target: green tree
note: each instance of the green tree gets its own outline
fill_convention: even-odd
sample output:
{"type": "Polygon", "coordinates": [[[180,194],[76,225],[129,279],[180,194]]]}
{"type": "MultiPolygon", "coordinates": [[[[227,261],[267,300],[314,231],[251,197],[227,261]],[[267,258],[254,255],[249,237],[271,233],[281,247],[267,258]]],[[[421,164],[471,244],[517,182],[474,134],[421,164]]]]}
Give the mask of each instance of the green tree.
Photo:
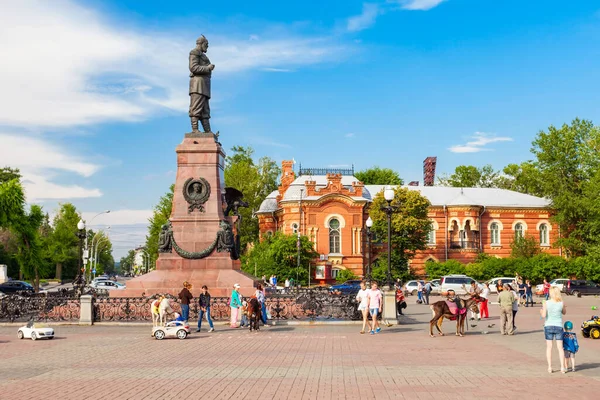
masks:
{"type": "Polygon", "coordinates": [[[279,280],[283,280],[287,278],[292,278],[301,284],[306,284],[308,280],[308,269],[310,264],[318,255],[314,249],[314,244],[305,236],[300,236],[300,267],[298,267],[298,237],[295,235],[285,235],[281,232],[277,232],[273,235],[269,235],[250,249],[247,255],[242,256],[242,269],[246,272],[259,277],[263,275],[269,276],[273,274],[277,275],[279,280]]]}
{"type": "Polygon", "coordinates": [[[277,189],[277,181],[280,171],[275,161],[267,157],[264,157],[255,162],[253,158],[254,150],[250,147],[233,146],[232,150],[233,154],[227,157],[224,174],[226,186],[235,188],[241,191],[244,195],[244,200],[249,203],[249,208],[241,208],[240,213],[242,218],[240,226],[240,237],[242,253],[244,253],[248,244],[257,242],[259,235],[258,219],[253,216],[253,213],[258,210],[263,200],[273,191],[277,189]]]}
{"type": "Polygon", "coordinates": [[[442,186],[461,187],[473,187],[488,188],[497,187],[500,174],[499,172],[495,171],[491,165],[486,165],[480,168],[470,165],[461,165],[456,167],[454,173],[449,176],[443,176],[438,179],[438,184],[442,186]]]}
{"type": "Polygon", "coordinates": [[[371,168],[356,172],[354,175],[359,181],[366,185],[402,185],[403,181],[397,172],[391,169],[387,168],[382,168],[375,166],[371,168]]]}
{"type": "Polygon", "coordinates": [[[16,221],[12,224],[11,228],[15,234],[18,250],[17,248],[16,259],[19,264],[25,278],[33,281],[33,285],[37,293],[39,290],[40,275],[48,272],[43,269],[44,263],[39,230],[42,225],[44,218],[44,214],[40,206],[36,205],[32,205],[29,213],[25,213],[16,221]]]}
{"type": "Polygon", "coordinates": [[[587,120],[574,119],[570,125],[564,124],[560,129],[550,125],[547,131],[540,131],[532,144],[532,152],[536,157],[544,194],[552,200],[552,207],[557,211],[552,220],[559,224],[563,237],[559,241],[559,245],[564,247],[568,256],[584,255],[588,246],[597,244],[600,239],[592,234],[589,228],[590,224],[590,215],[598,214],[589,208],[595,201],[589,197],[597,197],[598,182],[597,178],[600,165],[600,129],[587,120]]]}
{"type": "Polygon", "coordinates": [[[355,280],[359,278],[358,276],[354,274],[351,270],[340,270],[336,278],[336,282],[341,283],[345,282],[348,280],[355,280]]]}
{"type": "Polygon", "coordinates": [[[159,199],[159,202],[155,205],[152,216],[149,220],[148,234],[146,237],[146,244],[145,246],[149,254],[154,260],[158,259],[158,240],[161,228],[169,220],[172,208],[172,204],[174,193],[174,185],[171,185],[169,191],[159,199]]]}
{"type": "Polygon", "coordinates": [[[17,180],[18,182],[21,178],[20,170],[19,169],[15,169],[8,167],[3,167],[5,168],[0,168],[0,183],[4,183],[13,180],[17,180]]]}
{"type": "Polygon", "coordinates": [[[515,258],[530,258],[540,253],[541,251],[539,246],[539,242],[532,235],[524,236],[517,235],[513,240],[510,245],[511,249],[511,256],[515,258]]]}
{"type": "MultiPolygon", "coordinates": [[[[392,278],[406,278],[408,271],[408,260],[414,257],[418,250],[425,250],[427,246],[427,235],[431,228],[431,222],[426,215],[431,202],[417,191],[413,191],[399,186],[394,191],[394,199],[391,205],[397,207],[392,216],[391,230],[392,248],[392,278]]],[[[376,195],[371,206],[369,213],[373,221],[373,226],[372,230],[376,236],[387,240],[387,217],[381,207],[388,205],[381,191],[376,195]]],[[[382,255],[379,260],[379,265],[387,267],[387,257],[382,255]]],[[[377,268],[373,268],[373,274],[375,278],[377,268]]]]}
{"type": "Polygon", "coordinates": [[[127,272],[132,273],[133,271],[134,262],[135,256],[135,252],[133,249],[128,251],[127,255],[121,258],[120,263],[120,269],[121,273],[123,273],[127,272]]]}
{"type": "Polygon", "coordinates": [[[61,280],[63,276],[63,265],[67,262],[77,260],[79,256],[79,245],[77,235],[77,225],[81,217],[78,213],[74,205],[70,203],[65,203],[60,205],[59,209],[53,220],[53,231],[50,236],[50,240],[46,241],[51,259],[55,266],[55,278],[61,280]]]}
{"type": "Polygon", "coordinates": [[[544,192],[543,183],[539,169],[534,161],[527,161],[520,164],[508,164],[503,170],[503,175],[499,177],[496,182],[499,188],[515,191],[522,193],[540,197],[544,197],[544,192]]]}

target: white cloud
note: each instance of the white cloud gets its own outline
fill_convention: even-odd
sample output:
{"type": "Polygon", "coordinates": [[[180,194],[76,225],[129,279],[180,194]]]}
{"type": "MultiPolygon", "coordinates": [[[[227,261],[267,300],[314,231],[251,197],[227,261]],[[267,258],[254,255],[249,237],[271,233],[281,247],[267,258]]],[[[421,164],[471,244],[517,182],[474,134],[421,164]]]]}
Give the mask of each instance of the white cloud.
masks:
{"type": "Polygon", "coordinates": [[[485,147],[489,144],[499,142],[512,141],[513,139],[509,137],[497,137],[497,136],[482,132],[477,132],[470,138],[475,139],[470,141],[463,145],[455,145],[450,147],[449,150],[454,153],[474,153],[482,151],[491,151],[493,150],[485,147]]]}
{"type": "Polygon", "coordinates": [[[51,182],[60,172],[74,174],[84,177],[89,177],[99,170],[100,166],[83,160],[71,154],[61,147],[47,140],[20,134],[14,134],[0,133],[0,161],[5,165],[20,169],[23,176],[23,183],[26,193],[28,202],[32,202],[50,199],[67,199],[93,197],[98,197],[103,194],[97,189],[88,189],[74,184],[62,185],[51,182]]]}
{"type": "MultiPolygon", "coordinates": [[[[0,124],[33,127],[63,127],[107,121],[128,121],[144,119],[156,114],[157,109],[167,108],[185,112],[188,103],[187,84],[187,61],[189,50],[194,46],[195,36],[177,37],[170,34],[125,29],[119,26],[111,26],[100,13],[67,0],[46,1],[40,0],[19,0],[4,8],[0,14],[0,47],[3,51],[0,66],[0,85],[2,92],[0,103],[0,124]]],[[[307,65],[334,59],[345,53],[342,47],[325,38],[308,39],[281,35],[271,40],[254,35],[242,40],[211,34],[209,56],[215,65],[215,79],[226,79],[225,75],[246,70],[307,65]]]]}
{"type": "Polygon", "coordinates": [[[446,0],[399,0],[398,2],[400,3],[402,8],[408,10],[428,10],[434,8],[446,0]]]}
{"type": "Polygon", "coordinates": [[[361,31],[368,28],[374,24],[378,15],[380,14],[380,9],[379,5],[370,3],[364,3],[362,13],[359,15],[348,18],[347,23],[347,30],[351,32],[361,31]]]}
{"type": "Polygon", "coordinates": [[[149,209],[147,210],[139,210],[124,209],[120,210],[112,210],[110,213],[97,215],[104,210],[85,212],[82,213],[82,218],[86,221],[91,221],[92,227],[97,226],[109,226],[113,227],[119,225],[143,224],[148,225],[148,219],[152,217],[153,211],[149,209]]]}
{"type": "Polygon", "coordinates": [[[351,138],[355,136],[355,134],[353,133],[349,133],[345,134],[346,139],[347,138],[351,138]]]}

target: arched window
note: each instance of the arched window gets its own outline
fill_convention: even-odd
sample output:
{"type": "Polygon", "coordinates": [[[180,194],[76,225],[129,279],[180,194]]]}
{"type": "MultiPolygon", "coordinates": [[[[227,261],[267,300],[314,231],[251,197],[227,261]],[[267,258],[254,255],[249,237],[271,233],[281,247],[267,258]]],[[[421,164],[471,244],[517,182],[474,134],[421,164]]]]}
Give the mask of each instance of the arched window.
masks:
{"type": "Polygon", "coordinates": [[[495,222],[490,225],[491,243],[491,245],[499,245],[500,243],[500,231],[498,223],[495,222]]]}
{"type": "Polygon", "coordinates": [[[436,243],[436,231],[433,227],[429,230],[428,235],[428,244],[431,245],[435,245],[436,243]]]}
{"type": "Polygon", "coordinates": [[[519,238],[517,237],[523,238],[523,224],[519,222],[520,223],[515,224],[514,228],[515,234],[515,238],[519,238]]]}
{"type": "Polygon", "coordinates": [[[291,226],[293,234],[297,234],[298,232],[299,227],[297,223],[293,223],[291,226]]]}
{"type": "Polygon", "coordinates": [[[334,218],[329,221],[329,234],[330,254],[337,254],[341,253],[340,238],[340,223],[338,219],[334,218]]]}
{"type": "Polygon", "coordinates": [[[540,245],[549,245],[548,234],[548,228],[547,224],[544,223],[539,226],[539,231],[540,245]]]}

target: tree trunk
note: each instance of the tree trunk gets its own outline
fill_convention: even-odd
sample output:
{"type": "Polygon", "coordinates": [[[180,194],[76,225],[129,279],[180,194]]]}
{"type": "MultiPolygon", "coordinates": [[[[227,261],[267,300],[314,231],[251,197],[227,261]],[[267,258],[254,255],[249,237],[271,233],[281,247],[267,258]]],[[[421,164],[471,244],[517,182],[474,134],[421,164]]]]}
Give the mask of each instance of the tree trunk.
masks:
{"type": "Polygon", "coordinates": [[[56,279],[62,282],[62,264],[61,262],[57,262],[56,265],[55,279],[56,279]]]}

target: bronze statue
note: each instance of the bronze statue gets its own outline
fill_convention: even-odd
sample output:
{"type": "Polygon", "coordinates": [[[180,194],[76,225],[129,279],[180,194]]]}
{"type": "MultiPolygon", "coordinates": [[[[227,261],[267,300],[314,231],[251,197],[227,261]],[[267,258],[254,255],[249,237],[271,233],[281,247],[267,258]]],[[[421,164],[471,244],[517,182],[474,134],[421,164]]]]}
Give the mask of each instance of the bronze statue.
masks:
{"type": "Polygon", "coordinates": [[[196,48],[191,50],[189,56],[190,84],[189,88],[190,102],[189,114],[193,132],[198,132],[198,121],[200,121],[204,132],[212,132],[209,121],[210,117],[210,111],[209,102],[211,95],[211,75],[215,66],[211,64],[206,54],[209,45],[207,40],[203,35],[196,40],[196,48]]]}
{"type": "Polygon", "coordinates": [[[168,253],[172,251],[172,231],[170,222],[169,222],[162,225],[161,230],[159,234],[158,245],[158,251],[161,253],[168,253]]]}
{"type": "Polygon", "coordinates": [[[235,260],[239,259],[239,252],[240,248],[239,243],[239,235],[234,235],[231,225],[227,221],[223,220],[220,223],[220,229],[217,233],[217,241],[216,246],[217,252],[229,252],[231,260],[235,260]]]}

